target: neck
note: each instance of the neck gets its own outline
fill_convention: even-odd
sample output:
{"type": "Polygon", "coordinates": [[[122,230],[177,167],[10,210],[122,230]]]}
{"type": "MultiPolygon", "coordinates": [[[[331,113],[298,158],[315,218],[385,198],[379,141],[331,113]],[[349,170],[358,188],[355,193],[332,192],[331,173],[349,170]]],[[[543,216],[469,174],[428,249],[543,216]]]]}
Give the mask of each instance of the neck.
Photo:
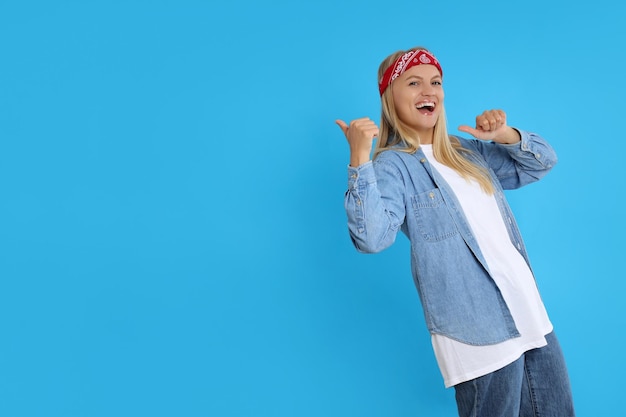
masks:
{"type": "Polygon", "coordinates": [[[431,144],[433,143],[434,135],[434,129],[428,129],[428,130],[416,132],[418,133],[419,141],[422,144],[431,144]]]}

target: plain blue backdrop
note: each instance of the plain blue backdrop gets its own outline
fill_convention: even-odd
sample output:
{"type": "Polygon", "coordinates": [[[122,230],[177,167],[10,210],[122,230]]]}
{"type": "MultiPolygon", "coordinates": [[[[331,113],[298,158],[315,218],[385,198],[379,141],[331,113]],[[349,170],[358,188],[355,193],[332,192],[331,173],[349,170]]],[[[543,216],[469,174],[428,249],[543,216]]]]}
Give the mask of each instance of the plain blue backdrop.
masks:
{"type": "Polygon", "coordinates": [[[454,392],[443,388],[410,274],[406,239],[378,255],[358,255],[349,242],[343,208],[348,150],[335,118],[380,117],[375,71],[386,54],[417,45],[430,47],[444,67],[448,119],[451,133],[487,108],[507,110],[509,124],[540,133],[556,147],[561,161],[545,180],[508,194],[523,232],[546,305],[559,335],[569,366],[579,417],[622,416],[624,361],[624,224],[621,205],[624,179],[623,100],[626,88],[622,69],[625,5],[604,0],[575,3],[567,1],[314,1],[17,1],[1,0],[0,5],[0,415],[8,417],[201,416],[229,417],[338,416],[455,416],[454,392]]]}

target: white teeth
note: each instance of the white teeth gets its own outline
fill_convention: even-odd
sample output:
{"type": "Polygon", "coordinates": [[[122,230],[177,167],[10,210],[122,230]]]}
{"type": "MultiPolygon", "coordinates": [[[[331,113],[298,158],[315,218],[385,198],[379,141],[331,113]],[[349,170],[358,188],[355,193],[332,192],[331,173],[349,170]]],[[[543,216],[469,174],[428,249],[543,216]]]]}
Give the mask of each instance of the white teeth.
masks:
{"type": "Polygon", "coordinates": [[[424,102],[416,105],[416,108],[421,109],[419,108],[429,107],[433,107],[435,106],[433,102],[424,102]]]}

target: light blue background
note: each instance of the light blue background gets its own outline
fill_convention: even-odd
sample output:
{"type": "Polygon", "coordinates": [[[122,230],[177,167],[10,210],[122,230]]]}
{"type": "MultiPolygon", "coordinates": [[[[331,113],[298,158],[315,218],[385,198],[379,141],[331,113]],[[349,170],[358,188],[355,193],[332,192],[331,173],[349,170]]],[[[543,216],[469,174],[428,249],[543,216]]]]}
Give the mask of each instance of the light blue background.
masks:
{"type": "Polygon", "coordinates": [[[512,125],[540,133],[555,146],[561,161],[546,179],[509,195],[527,243],[539,285],[568,359],[579,417],[618,416],[623,403],[625,291],[621,194],[624,190],[623,55],[625,6],[620,2],[500,1],[379,2],[369,1],[260,2],[250,1],[2,1],[0,5],[0,416],[214,416],[218,417],[347,416],[455,416],[454,390],[445,390],[436,365],[409,270],[406,239],[379,255],[360,255],[350,246],[343,209],[348,149],[335,118],[380,117],[375,75],[378,64],[388,53],[420,44],[431,48],[443,64],[450,132],[488,108],[504,108],[512,125]]]}

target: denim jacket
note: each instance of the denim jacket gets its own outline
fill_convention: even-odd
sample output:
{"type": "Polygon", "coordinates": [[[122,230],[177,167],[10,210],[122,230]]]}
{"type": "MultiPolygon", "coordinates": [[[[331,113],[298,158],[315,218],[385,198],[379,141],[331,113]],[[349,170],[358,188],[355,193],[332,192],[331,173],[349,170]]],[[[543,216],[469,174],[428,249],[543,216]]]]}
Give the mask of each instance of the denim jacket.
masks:
{"type": "MultiPolygon", "coordinates": [[[[348,188],[344,200],[352,242],[360,253],[373,253],[382,251],[395,241],[398,231],[402,231],[410,241],[411,268],[429,331],[472,345],[485,345],[497,343],[519,336],[516,326],[502,295],[490,275],[489,269],[462,210],[453,192],[436,170],[432,169],[420,148],[413,154],[391,149],[384,151],[374,160],[356,168],[348,167],[348,188]]],[[[520,130],[521,142],[506,145],[471,139],[458,138],[463,147],[472,151],[469,159],[489,169],[495,191],[495,197],[512,242],[531,267],[519,229],[502,190],[517,188],[541,179],[557,162],[556,154],[550,145],[538,135],[520,130]]]]}

